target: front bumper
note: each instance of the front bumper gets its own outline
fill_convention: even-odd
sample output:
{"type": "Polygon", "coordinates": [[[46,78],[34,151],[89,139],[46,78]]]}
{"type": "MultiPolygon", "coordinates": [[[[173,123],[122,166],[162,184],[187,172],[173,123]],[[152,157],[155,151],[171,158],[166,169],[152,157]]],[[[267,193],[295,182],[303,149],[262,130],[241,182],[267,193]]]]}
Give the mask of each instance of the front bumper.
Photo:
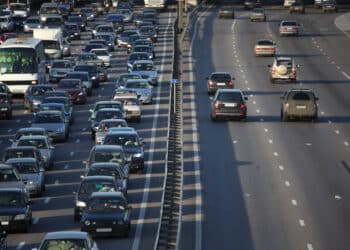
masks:
{"type": "Polygon", "coordinates": [[[21,220],[15,220],[11,218],[12,219],[6,220],[1,220],[1,226],[2,226],[4,230],[9,231],[23,231],[25,228],[27,224],[25,219],[21,220]]]}
{"type": "Polygon", "coordinates": [[[110,236],[114,235],[123,236],[129,229],[129,227],[127,223],[119,224],[118,222],[110,221],[96,221],[98,222],[93,222],[89,225],[91,226],[86,226],[85,223],[82,225],[81,230],[82,231],[89,233],[90,235],[97,236],[110,236]]]}

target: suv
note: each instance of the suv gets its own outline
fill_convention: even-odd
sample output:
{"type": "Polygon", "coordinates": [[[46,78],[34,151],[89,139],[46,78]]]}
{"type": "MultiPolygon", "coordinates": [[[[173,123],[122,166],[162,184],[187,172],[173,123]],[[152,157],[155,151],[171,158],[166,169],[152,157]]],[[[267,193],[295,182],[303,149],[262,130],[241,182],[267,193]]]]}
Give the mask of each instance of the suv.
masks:
{"type": "Polygon", "coordinates": [[[215,94],[216,90],[222,88],[229,88],[233,89],[234,88],[234,84],[232,80],[234,80],[234,79],[229,73],[223,72],[213,72],[210,76],[206,78],[207,80],[207,90],[208,94],[215,94]]]}
{"type": "Polygon", "coordinates": [[[271,83],[275,83],[276,80],[280,80],[294,82],[296,81],[297,72],[297,68],[301,67],[300,66],[300,65],[295,64],[294,60],[290,57],[276,57],[272,65],[267,65],[270,69],[270,79],[271,83]]]}
{"type": "Polygon", "coordinates": [[[310,118],[313,122],[317,121],[318,117],[318,110],[316,101],[318,100],[313,91],[309,89],[292,89],[285,92],[281,99],[282,102],[281,107],[281,121],[287,121],[291,118],[310,118]]]}
{"type": "Polygon", "coordinates": [[[248,98],[244,96],[241,90],[237,89],[218,89],[212,101],[212,106],[211,117],[212,121],[216,121],[219,117],[228,118],[237,118],[241,120],[246,120],[247,114],[247,107],[245,102],[248,98]]]}

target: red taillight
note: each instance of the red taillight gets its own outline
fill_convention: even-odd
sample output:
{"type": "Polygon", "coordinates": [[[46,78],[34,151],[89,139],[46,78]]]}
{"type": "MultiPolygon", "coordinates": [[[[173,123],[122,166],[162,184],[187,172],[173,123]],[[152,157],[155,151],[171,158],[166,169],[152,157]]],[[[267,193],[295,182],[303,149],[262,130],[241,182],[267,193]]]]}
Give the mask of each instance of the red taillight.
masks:
{"type": "Polygon", "coordinates": [[[209,86],[213,86],[214,84],[212,80],[209,80],[209,84],[208,82],[209,86]]]}
{"type": "Polygon", "coordinates": [[[214,107],[216,109],[218,109],[220,107],[220,103],[219,102],[215,102],[214,107]]]}
{"type": "Polygon", "coordinates": [[[55,89],[59,88],[58,87],[58,84],[54,84],[53,87],[55,89]]]}
{"type": "Polygon", "coordinates": [[[234,85],[233,81],[230,81],[229,84],[229,86],[233,88],[234,86],[234,85]]]}
{"type": "Polygon", "coordinates": [[[245,109],[247,107],[243,104],[241,104],[240,107],[240,109],[245,109]]]}
{"type": "Polygon", "coordinates": [[[282,27],[281,30],[286,31],[288,29],[286,27],[282,27]]]}
{"type": "Polygon", "coordinates": [[[292,73],[295,74],[296,74],[296,68],[292,68],[292,73]]]}

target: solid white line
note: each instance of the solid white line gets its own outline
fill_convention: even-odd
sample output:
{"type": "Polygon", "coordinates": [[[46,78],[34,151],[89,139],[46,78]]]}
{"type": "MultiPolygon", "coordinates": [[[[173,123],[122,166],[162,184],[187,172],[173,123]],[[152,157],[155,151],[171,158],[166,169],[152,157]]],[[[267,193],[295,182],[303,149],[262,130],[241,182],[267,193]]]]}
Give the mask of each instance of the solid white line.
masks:
{"type": "Polygon", "coordinates": [[[350,79],[350,77],[346,72],[342,71],[342,73],[349,81],[350,79]]]}
{"type": "Polygon", "coordinates": [[[273,155],[277,157],[278,156],[278,152],[274,152],[273,155]]]}
{"type": "Polygon", "coordinates": [[[44,203],[47,204],[50,202],[51,198],[50,197],[46,197],[48,198],[45,198],[44,203]]]}
{"type": "Polygon", "coordinates": [[[25,245],[26,243],[23,241],[21,242],[17,245],[16,250],[18,250],[22,249],[25,245]]]}
{"type": "MultiPolygon", "coordinates": [[[[145,181],[144,190],[142,198],[141,206],[138,218],[137,223],[135,234],[132,246],[132,250],[136,250],[140,249],[140,245],[143,226],[146,213],[147,206],[149,194],[149,192],[144,191],[150,188],[153,160],[154,156],[155,140],[157,129],[156,129],[158,121],[159,114],[160,100],[160,96],[162,87],[163,73],[159,77],[159,86],[157,90],[157,97],[155,106],[153,119],[152,126],[152,130],[150,144],[149,152],[147,162],[147,167],[146,165],[147,172],[145,177],[145,181]]],[[[167,41],[165,41],[163,45],[162,52],[162,58],[160,71],[164,71],[165,59],[165,55],[167,47],[167,41]]],[[[171,22],[171,12],[169,12],[168,19],[167,28],[166,26],[165,34],[169,30],[171,22]]]]}
{"type": "Polygon", "coordinates": [[[40,219],[39,217],[35,217],[32,222],[32,224],[34,224],[35,225],[36,223],[37,225],[40,219]]]}
{"type": "Polygon", "coordinates": [[[271,139],[268,140],[269,144],[273,144],[273,140],[271,139]]]}
{"type": "Polygon", "coordinates": [[[285,185],[288,187],[290,187],[290,182],[289,181],[285,181],[285,185]]]}
{"type": "Polygon", "coordinates": [[[297,206],[297,201],[295,200],[291,200],[291,202],[293,206],[297,206]]]}
{"type": "Polygon", "coordinates": [[[307,245],[307,249],[309,250],[313,250],[313,248],[312,244],[308,243],[307,245]]]}
{"type": "Polygon", "coordinates": [[[301,227],[305,227],[305,223],[303,219],[302,221],[300,218],[299,223],[301,227]]]}

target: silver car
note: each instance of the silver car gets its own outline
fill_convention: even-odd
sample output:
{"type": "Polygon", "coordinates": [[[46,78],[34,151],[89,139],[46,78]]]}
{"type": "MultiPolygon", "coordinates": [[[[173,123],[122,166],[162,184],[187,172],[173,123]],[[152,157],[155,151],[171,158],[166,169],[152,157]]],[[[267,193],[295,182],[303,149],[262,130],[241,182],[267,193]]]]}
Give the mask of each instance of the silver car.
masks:
{"type": "Polygon", "coordinates": [[[103,62],[105,67],[110,67],[111,65],[111,56],[107,49],[93,49],[89,52],[96,54],[98,59],[101,59],[103,62]]]}
{"type": "Polygon", "coordinates": [[[36,135],[32,135],[34,136],[22,136],[18,141],[17,146],[34,146],[39,149],[44,161],[44,168],[47,169],[52,168],[53,164],[53,152],[54,148],[51,143],[50,139],[46,136],[36,135]]]}
{"type": "Polygon", "coordinates": [[[129,79],[122,88],[125,90],[129,90],[135,92],[136,92],[138,99],[141,102],[139,103],[147,104],[151,104],[153,101],[153,86],[150,85],[147,80],[143,79],[129,79]]]}
{"type": "Polygon", "coordinates": [[[89,76],[88,72],[78,71],[73,71],[75,72],[71,72],[67,73],[66,78],[67,79],[79,79],[81,80],[84,87],[86,88],[86,92],[88,96],[90,96],[92,95],[92,91],[93,85],[91,78],[89,76]]]}
{"type": "Polygon", "coordinates": [[[32,196],[33,195],[41,196],[42,194],[45,190],[45,170],[35,158],[11,158],[6,161],[6,164],[10,165],[15,168],[18,172],[26,187],[26,188],[32,196]]]}
{"type": "Polygon", "coordinates": [[[131,73],[141,74],[139,75],[143,76],[141,77],[148,80],[150,84],[155,85],[159,84],[158,83],[158,73],[153,61],[151,60],[136,60],[138,61],[134,61],[131,71],[131,73]]]}
{"type": "Polygon", "coordinates": [[[48,132],[49,136],[55,140],[62,140],[64,141],[68,139],[69,135],[69,130],[68,125],[65,121],[65,118],[60,111],[41,111],[37,113],[34,116],[32,123],[32,127],[40,127],[46,129],[48,132]]]}
{"type": "Polygon", "coordinates": [[[37,16],[31,16],[33,17],[28,17],[24,23],[24,32],[31,32],[34,30],[32,29],[42,28],[42,24],[39,17],[37,16]]]}
{"type": "Polygon", "coordinates": [[[13,139],[10,139],[10,142],[12,142],[12,145],[10,146],[14,147],[17,146],[18,140],[23,136],[29,136],[36,135],[49,136],[46,130],[47,129],[41,128],[37,128],[28,127],[24,128],[20,128],[16,133],[13,139]]]}
{"type": "Polygon", "coordinates": [[[250,16],[250,18],[251,22],[256,21],[266,21],[266,17],[265,10],[262,8],[254,8],[251,13],[250,16]]]}
{"type": "Polygon", "coordinates": [[[13,31],[14,29],[14,23],[11,19],[11,17],[6,15],[7,16],[1,16],[0,19],[0,30],[3,31],[13,31]]]}
{"type": "Polygon", "coordinates": [[[95,136],[95,143],[98,144],[103,144],[104,139],[110,128],[121,127],[126,127],[128,126],[126,120],[124,119],[107,119],[100,121],[100,122],[96,131],[95,136]]]}
{"type": "Polygon", "coordinates": [[[280,36],[284,36],[291,35],[298,36],[299,32],[299,29],[300,25],[297,21],[293,20],[284,20],[280,22],[279,28],[279,32],[280,36]]]}

